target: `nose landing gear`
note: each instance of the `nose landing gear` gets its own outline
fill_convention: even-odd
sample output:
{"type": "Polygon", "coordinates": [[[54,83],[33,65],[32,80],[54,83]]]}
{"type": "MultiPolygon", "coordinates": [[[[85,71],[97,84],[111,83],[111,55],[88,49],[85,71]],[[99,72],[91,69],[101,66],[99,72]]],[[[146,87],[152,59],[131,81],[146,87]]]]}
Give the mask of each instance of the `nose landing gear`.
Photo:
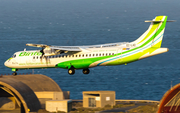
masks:
{"type": "Polygon", "coordinates": [[[19,70],[17,69],[12,69],[12,71],[15,71],[11,74],[14,76],[18,75],[17,74],[16,70],[17,71],[19,70]]]}
{"type": "Polygon", "coordinates": [[[15,76],[18,74],[15,72],[13,72],[12,75],[15,76]]]}

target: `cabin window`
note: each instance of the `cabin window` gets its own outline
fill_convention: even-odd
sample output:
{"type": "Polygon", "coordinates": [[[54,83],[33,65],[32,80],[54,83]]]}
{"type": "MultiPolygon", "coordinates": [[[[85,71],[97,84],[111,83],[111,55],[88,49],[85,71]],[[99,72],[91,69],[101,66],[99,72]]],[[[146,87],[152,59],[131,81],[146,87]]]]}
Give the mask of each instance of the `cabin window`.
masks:
{"type": "Polygon", "coordinates": [[[32,58],[35,59],[35,56],[32,58]]]}
{"type": "Polygon", "coordinates": [[[98,56],[98,54],[95,55],[98,56]]]}
{"type": "Polygon", "coordinates": [[[101,54],[98,55],[101,56],[101,54]]]}
{"type": "Polygon", "coordinates": [[[108,56],[108,53],[106,53],[106,56],[108,56]]]}
{"type": "Polygon", "coordinates": [[[37,58],[38,60],[38,55],[37,58]]]}
{"type": "Polygon", "coordinates": [[[89,54],[89,57],[91,57],[91,54],[89,54]]]}
{"type": "Polygon", "coordinates": [[[114,53],[111,54],[114,55],[114,53]]]}
{"type": "Polygon", "coordinates": [[[79,56],[80,57],[81,57],[80,53],[79,56]]]}
{"type": "Polygon", "coordinates": [[[71,56],[74,57],[74,55],[71,56]]]}
{"type": "Polygon", "coordinates": [[[81,56],[84,57],[84,54],[81,56]]]}
{"type": "Polygon", "coordinates": [[[68,56],[71,57],[71,55],[68,56]]]}
{"type": "Polygon", "coordinates": [[[108,54],[111,55],[111,53],[108,54]]]}
{"type": "Polygon", "coordinates": [[[101,55],[104,56],[104,53],[101,55]]]}
{"type": "Polygon", "coordinates": [[[88,54],[86,54],[86,57],[88,57],[88,54]]]}
{"type": "Polygon", "coordinates": [[[75,56],[78,57],[78,55],[75,56]]]}
{"type": "Polygon", "coordinates": [[[95,54],[92,55],[95,56],[95,54]]]}
{"type": "Polygon", "coordinates": [[[68,56],[69,55],[66,55],[66,59],[68,56]]]}
{"type": "Polygon", "coordinates": [[[62,58],[64,58],[64,55],[62,55],[62,58]]]}

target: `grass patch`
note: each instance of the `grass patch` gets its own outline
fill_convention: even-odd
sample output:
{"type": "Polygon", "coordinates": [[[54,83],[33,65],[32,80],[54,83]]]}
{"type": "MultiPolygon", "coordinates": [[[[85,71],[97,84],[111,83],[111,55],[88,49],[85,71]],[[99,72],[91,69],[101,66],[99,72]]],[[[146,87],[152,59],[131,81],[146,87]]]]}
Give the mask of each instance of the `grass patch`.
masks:
{"type": "Polygon", "coordinates": [[[156,113],[158,109],[158,107],[155,103],[154,105],[150,105],[140,106],[136,108],[134,108],[128,111],[128,113],[156,113]]]}
{"type": "MultiPolygon", "coordinates": [[[[97,111],[112,110],[110,109],[119,108],[133,106],[136,104],[132,103],[127,103],[125,104],[118,104],[114,106],[109,105],[105,105],[105,107],[101,108],[88,108],[78,107],[80,108],[77,107],[73,109],[74,110],[69,113],[95,113],[97,111]]],[[[124,112],[119,112],[122,113],[124,112]]]]}
{"type": "Polygon", "coordinates": [[[130,104],[127,103],[125,104],[118,104],[112,107],[115,108],[120,108],[132,106],[136,106],[135,105],[134,103],[128,103],[130,104]]]}

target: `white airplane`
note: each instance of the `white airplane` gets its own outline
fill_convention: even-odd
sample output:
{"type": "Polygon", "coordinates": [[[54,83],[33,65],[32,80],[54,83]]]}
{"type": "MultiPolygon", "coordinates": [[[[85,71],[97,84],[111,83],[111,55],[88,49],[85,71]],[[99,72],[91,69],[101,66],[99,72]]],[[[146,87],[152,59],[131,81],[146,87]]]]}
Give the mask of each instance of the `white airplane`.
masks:
{"type": "Polygon", "coordinates": [[[83,69],[83,74],[87,74],[91,71],[88,69],[93,67],[100,66],[105,66],[120,65],[125,64],[143,59],[152,56],[163,53],[168,51],[168,48],[161,48],[161,44],[167,20],[167,16],[157,16],[151,21],[144,21],[147,22],[151,22],[150,26],[147,31],[143,34],[136,40],[132,42],[123,42],[104,44],[97,45],[81,46],[55,46],[40,44],[25,44],[28,46],[39,47],[43,49],[38,51],[37,50],[29,51],[25,51],[27,50],[17,52],[10,58],[4,63],[5,66],[11,68],[13,72],[14,71],[13,75],[17,75],[16,71],[20,69],[24,69],[47,68],[61,68],[68,69],[68,73],[71,75],[74,74],[76,69],[83,69]]]}

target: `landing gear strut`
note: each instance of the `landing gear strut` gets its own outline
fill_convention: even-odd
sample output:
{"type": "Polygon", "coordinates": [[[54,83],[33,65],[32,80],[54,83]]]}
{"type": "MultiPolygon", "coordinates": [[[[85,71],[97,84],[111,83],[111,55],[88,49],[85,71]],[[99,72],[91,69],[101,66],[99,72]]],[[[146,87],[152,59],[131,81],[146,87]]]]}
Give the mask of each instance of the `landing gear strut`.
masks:
{"type": "Polygon", "coordinates": [[[83,69],[83,74],[89,74],[90,70],[87,68],[88,69],[83,69]]]}

